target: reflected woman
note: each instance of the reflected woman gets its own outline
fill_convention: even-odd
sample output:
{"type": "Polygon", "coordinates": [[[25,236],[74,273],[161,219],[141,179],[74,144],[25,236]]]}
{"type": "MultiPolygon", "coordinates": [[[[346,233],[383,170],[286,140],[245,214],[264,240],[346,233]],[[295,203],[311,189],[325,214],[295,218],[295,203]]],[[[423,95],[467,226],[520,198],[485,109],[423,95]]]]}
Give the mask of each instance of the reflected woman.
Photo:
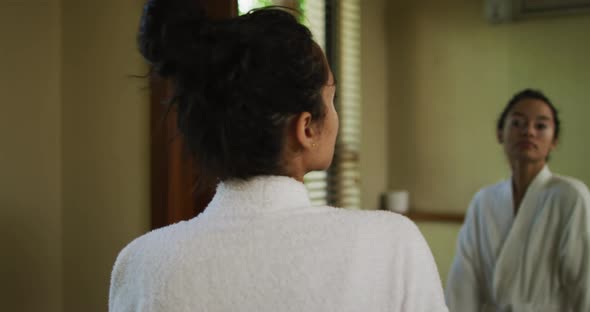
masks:
{"type": "Polygon", "coordinates": [[[539,91],[527,89],[515,94],[501,114],[497,123],[497,137],[505,152],[512,172],[510,179],[482,189],[474,196],[467,213],[466,220],[459,234],[456,255],[450,272],[446,290],[447,303],[451,312],[498,311],[590,311],[590,194],[585,184],[573,178],[552,174],[547,165],[550,153],[556,147],[560,132],[560,122],[557,110],[546,96],[539,91]]]}

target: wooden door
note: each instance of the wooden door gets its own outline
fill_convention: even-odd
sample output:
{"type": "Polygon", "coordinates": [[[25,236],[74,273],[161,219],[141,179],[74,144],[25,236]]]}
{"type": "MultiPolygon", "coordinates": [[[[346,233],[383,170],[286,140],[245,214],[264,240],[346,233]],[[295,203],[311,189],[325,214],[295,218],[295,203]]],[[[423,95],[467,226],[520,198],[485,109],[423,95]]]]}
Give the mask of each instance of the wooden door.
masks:
{"type": "MultiPolygon", "coordinates": [[[[215,185],[208,186],[206,191],[202,194],[195,194],[194,186],[198,178],[198,168],[185,151],[182,139],[176,128],[176,115],[173,110],[168,113],[163,102],[169,97],[171,90],[169,82],[158,78],[150,78],[151,123],[151,227],[154,229],[191,218],[202,212],[213,196],[215,185]]],[[[237,15],[237,0],[194,0],[200,2],[206,10],[209,17],[214,19],[232,17],[237,15]]]]}

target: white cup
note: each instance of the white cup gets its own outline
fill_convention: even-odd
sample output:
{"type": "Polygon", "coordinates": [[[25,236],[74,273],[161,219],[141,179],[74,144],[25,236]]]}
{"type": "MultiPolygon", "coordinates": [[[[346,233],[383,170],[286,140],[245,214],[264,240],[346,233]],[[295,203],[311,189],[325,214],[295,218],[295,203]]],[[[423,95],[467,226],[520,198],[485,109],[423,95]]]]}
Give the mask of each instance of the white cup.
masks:
{"type": "Polygon", "coordinates": [[[408,212],[409,208],[409,192],[405,190],[394,190],[386,193],[384,198],[385,206],[387,210],[399,213],[404,213],[408,212]]]}

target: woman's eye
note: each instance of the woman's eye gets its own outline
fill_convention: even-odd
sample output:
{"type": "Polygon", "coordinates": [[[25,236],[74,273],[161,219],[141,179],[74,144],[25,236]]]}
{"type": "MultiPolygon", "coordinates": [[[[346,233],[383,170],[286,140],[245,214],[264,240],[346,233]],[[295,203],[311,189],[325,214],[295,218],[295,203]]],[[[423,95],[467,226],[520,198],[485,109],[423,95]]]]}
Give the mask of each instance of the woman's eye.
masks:
{"type": "Polygon", "coordinates": [[[536,125],[536,128],[539,130],[543,130],[547,128],[547,125],[543,123],[540,123],[536,125]]]}
{"type": "Polygon", "coordinates": [[[511,121],[511,126],[515,127],[519,127],[521,124],[520,120],[515,119],[511,121]]]}

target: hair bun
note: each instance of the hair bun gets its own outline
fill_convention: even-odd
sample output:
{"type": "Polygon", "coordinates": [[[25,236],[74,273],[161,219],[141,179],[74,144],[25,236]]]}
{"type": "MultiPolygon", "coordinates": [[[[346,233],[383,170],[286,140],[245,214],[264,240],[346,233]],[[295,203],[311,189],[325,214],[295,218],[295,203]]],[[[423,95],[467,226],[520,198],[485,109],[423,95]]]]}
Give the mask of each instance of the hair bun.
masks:
{"type": "Polygon", "coordinates": [[[175,67],[175,53],[182,44],[189,45],[190,39],[185,37],[191,34],[190,28],[195,31],[193,27],[197,27],[207,20],[205,12],[197,0],[148,0],[144,6],[143,13],[141,18],[138,36],[139,51],[147,61],[151,64],[160,75],[165,76],[171,75],[175,71],[170,68],[175,67]],[[187,24],[194,26],[187,29],[187,24]],[[177,27],[182,25],[186,27],[177,27]]]}

